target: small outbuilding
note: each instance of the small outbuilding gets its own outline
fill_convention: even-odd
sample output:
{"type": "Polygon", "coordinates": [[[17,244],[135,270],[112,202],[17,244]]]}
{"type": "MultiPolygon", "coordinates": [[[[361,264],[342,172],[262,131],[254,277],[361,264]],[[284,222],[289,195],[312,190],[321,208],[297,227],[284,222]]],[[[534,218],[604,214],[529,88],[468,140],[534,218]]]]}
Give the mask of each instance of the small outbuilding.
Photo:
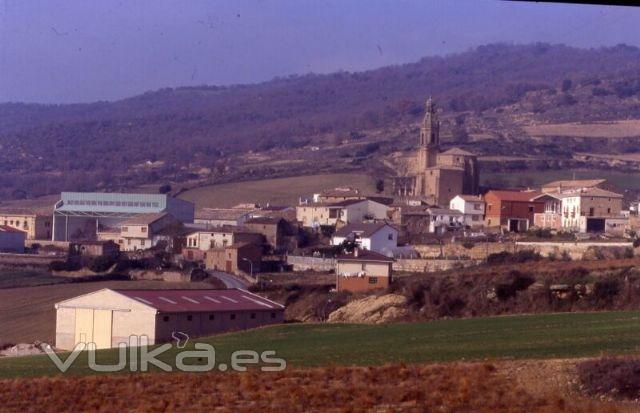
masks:
{"type": "Polygon", "coordinates": [[[116,347],[121,343],[129,344],[129,336],[147,336],[150,344],[171,341],[173,333],[183,333],[191,337],[206,336],[228,331],[248,329],[283,322],[284,316],[284,306],[275,302],[247,291],[239,289],[207,290],[122,290],[102,289],[97,291],[56,303],[56,348],[69,350],[79,343],[95,343],[97,348],[107,348],[116,347]]]}

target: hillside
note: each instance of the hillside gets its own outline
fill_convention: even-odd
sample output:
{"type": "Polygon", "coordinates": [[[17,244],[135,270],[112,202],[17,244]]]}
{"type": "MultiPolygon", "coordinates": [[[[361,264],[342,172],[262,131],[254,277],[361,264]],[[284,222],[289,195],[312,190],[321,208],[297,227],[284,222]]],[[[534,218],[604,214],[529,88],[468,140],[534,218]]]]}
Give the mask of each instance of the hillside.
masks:
{"type": "MultiPolygon", "coordinates": [[[[434,94],[444,111],[444,140],[464,146],[483,155],[511,155],[523,150],[539,156],[571,159],[571,151],[592,152],[595,146],[575,139],[562,146],[542,136],[532,148],[526,129],[539,123],[589,122],[640,118],[640,49],[626,46],[584,50],[558,45],[537,44],[516,46],[496,44],[445,57],[425,57],[418,62],[357,73],[294,76],[252,85],[167,88],[115,102],[63,105],[46,105],[11,103],[0,104],[0,196],[7,198],[32,197],[64,190],[120,189],[146,184],[181,182],[195,185],[326,172],[365,172],[385,175],[391,171],[380,162],[389,153],[408,150],[415,140],[415,125],[422,115],[424,97],[434,94]]],[[[640,144],[612,142],[606,148],[614,152],[640,151],[640,144]]]]}

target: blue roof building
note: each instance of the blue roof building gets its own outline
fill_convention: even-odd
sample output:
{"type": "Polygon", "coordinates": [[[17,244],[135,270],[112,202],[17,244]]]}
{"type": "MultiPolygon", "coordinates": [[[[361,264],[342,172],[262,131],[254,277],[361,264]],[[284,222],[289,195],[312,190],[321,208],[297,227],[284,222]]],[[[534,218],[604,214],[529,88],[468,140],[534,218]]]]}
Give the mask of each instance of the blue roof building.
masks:
{"type": "Polygon", "coordinates": [[[108,193],[68,192],[62,192],[61,198],[55,205],[53,215],[53,223],[52,240],[64,241],[94,239],[97,232],[104,228],[116,227],[125,220],[144,214],[167,212],[184,223],[192,223],[194,219],[194,204],[165,194],[108,193]]]}

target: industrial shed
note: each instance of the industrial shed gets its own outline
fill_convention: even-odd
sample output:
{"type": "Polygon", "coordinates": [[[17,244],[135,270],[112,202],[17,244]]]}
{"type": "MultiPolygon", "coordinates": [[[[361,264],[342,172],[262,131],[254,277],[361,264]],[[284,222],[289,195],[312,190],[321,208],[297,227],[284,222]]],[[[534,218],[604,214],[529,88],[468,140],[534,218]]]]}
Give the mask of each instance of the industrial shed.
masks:
{"type": "Polygon", "coordinates": [[[284,316],[284,306],[248,291],[237,289],[213,290],[121,290],[104,289],[94,292],[56,303],[56,348],[70,350],[78,343],[94,342],[98,348],[117,347],[119,343],[128,344],[130,335],[142,336],[146,335],[149,339],[149,344],[171,341],[173,332],[182,332],[191,337],[205,336],[228,331],[245,329],[283,322],[284,316]]]}
{"type": "Polygon", "coordinates": [[[194,204],[190,202],[163,194],[112,193],[61,192],[61,199],[54,205],[52,241],[61,241],[95,240],[98,233],[112,231],[119,228],[125,222],[141,215],[167,213],[184,223],[192,223],[194,218],[194,204]]]}

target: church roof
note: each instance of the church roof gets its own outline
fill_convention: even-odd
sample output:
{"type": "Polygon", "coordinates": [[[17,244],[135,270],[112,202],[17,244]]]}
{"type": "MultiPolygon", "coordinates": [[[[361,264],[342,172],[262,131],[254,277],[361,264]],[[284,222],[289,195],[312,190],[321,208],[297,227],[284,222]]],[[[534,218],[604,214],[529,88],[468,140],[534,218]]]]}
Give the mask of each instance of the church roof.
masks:
{"type": "Polygon", "coordinates": [[[456,147],[447,150],[443,152],[441,152],[441,155],[453,155],[470,156],[474,156],[476,155],[472,153],[456,147]]]}

